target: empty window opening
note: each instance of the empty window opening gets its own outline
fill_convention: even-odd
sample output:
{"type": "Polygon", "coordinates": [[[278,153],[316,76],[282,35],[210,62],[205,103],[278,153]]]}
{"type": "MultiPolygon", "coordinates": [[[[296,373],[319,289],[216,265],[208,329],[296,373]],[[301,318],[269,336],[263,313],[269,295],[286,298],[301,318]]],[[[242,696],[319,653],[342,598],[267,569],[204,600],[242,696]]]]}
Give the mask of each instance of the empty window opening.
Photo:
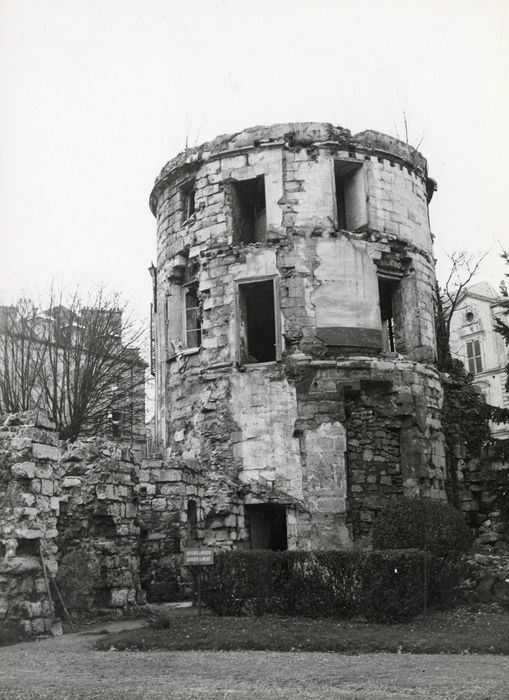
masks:
{"type": "Polygon", "coordinates": [[[259,505],[246,505],[245,510],[246,522],[249,535],[249,539],[250,549],[262,549],[276,551],[282,551],[288,548],[287,536],[286,507],[284,506],[272,504],[261,504],[259,505]]]}
{"type": "Polygon", "coordinates": [[[190,218],[195,212],[195,180],[190,180],[182,185],[181,190],[181,200],[183,216],[184,221],[190,218]]]}
{"type": "Polygon", "coordinates": [[[116,536],[116,527],[112,516],[105,514],[92,514],[89,518],[89,526],[88,530],[91,537],[102,538],[111,538],[116,536]]]}
{"type": "Polygon", "coordinates": [[[188,536],[190,540],[197,540],[198,530],[197,504],[195,500],[189,499],[187,507],[187,526],[188,536]]]}
{"type": "Polygon", "coordinates": [[[16,556],[23,557],[23,556],[38,557],[40,556],[40,538],[26,539],[19,539],[17,543],[16,556]]]}
{"type": "Polygon", "coordinates": [[[264,281],[239,284],[239,330],[240,362],[245,364],[269,362],[277,360],[276,319],[275,308],[274,279],[264,281]]]}
{"type": "Polygon", "coordinates": [[[361,164],[349,161],[334,161],[334,174],[336,198],[337,224],[339,229],[356,232],[365,231],[367,227],[367,217],[366,192],[363,169],[361,164]]]}
{"type": "Polygon", "coordinates": [[[184,331],[185,343],[187,348],[198,348],[201,344],[201,312],[198,297],[198,290],[197,285],[193,285],[185,290],[185,303],[184,326],[184,331]]]}
{"type": "Polygon", "coordinates": [[[383,349],[389,352],[396,352],[396,338],[394,308],[394,302],[395,292],[398,286],[397,282],[389,279],[379,278],[378,282],[379,286],[379,295],[383,345],[383,349]]]}
{"type": "Polygon", "coordinates": [[[266,212],[265,181],[264,175],[251,179],[232,182],[232,212],[234,231],[234,243],[247,244],[265,241],[267,222],[266,212]]]}
{"type": "Polygon", "coordinates": [[[466,343],[468,366],[470,374],[475,374],[483,371],[482,362],[481,344],[479,340],[473,340],[466,343]]]}
{"type": "Polygon", "coordinates": [[[111,432],[112,436],[117,438],[121,436],[121,411],[112,411],[111,416],[111,432]]]}

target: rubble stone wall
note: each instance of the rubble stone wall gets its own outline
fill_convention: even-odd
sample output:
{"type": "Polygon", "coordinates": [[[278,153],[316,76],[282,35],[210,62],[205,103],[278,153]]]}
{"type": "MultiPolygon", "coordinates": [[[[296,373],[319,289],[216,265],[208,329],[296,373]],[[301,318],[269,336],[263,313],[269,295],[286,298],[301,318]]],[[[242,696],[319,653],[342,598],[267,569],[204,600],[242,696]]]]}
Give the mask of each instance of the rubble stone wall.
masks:
{"type": "Polygon", "coordinates": [[[54,617],[51,602],[56,613],[61,615],[56,588],[51,581],[55,579],[70,612],[123,609],[142,599],[139,576],[139,540],[138,511],[135,490],[139,471],[131,452],[102,438],[87,438],[67,446],[59,440],[53,425],[43,413],[29,412],[7,417],[0,429],[0,620],[16,620],[30,635],[49,633],[54,617]],[[48,584],[45,579],[42,560],[45,565],[48,584]]]}
{"type": "Polygon", "coordinates": [[[468,522],[476,533],[476,546],[487,553],[503,553],[509,550],[509,508],[507,500],[507,485],[509,481],[509,465],[492,461],[487,453],[479,459],[465,459],[465,447],[459,444],[457,448],[458,472],[457,498],[459,508],[464,512],[468,522]]]}
{"type": "Polygon", "coordinates": [[[175,541],[182,547],[191,538],[183,523],[188,499],[197,500],[199,526],[194,533],[202,544],[226,547],[252,547],[253,506],[285,506],[288,548],[347,547],[368,536],[373,518],[385,500],[407,492],[445,499],[445,453],[439,415],[443,393],[433,364],[436,351],[433,316],[434,266],[427,207],[430,189],[426,161],[417,151],[393,138],[370,131],[355,135],[327,124],[306,123],[254,128],[188,150],[164,166],[151,195],[151,208],[157,219],[158,251],[156,298],[156,437],[173,480],[163,507],[163,485],[151,470],[145,513],[150,521],[159,507],[173,526],[166,536],[161,531],[149,547],[168,552],[161,559],[177,556],[175,541]],[[273,281],[275,338],[273,362],[245,361],[244,284],[273,281]],[[264,232],[249,244],[239,235],[238,185],[262,177],[265,197],[264,232]],[[196,284],[201,322],[201,343],[195,348],[187,344],[184,307],[188,286],[196,284]],[[393,351],[384,344],[380,284],[390,290],[394,324],[393,351]],[[340,218],[337,192],[342,175],[353,193],[348,203],[353,213],[346,227],[340,218]],[[194,188],[194,211],[189,215],[185,196],[194,188]]]}
{"type": "Polygon", "coordinates": [[[138,465],[134,463],[132,452],[102,438],[87,438],[66,446],[59,463],[60,497],[60,509],[57,525],[58,532],[57,541],[60,553],[57,579],[69,607],[77,611],[109,609],[122,609],[133,605],[141,596],[139,576],[139,532],[135,491],[138,475],[138,465]]]}
{"type": "Polygon", "coordinates": [[[59,441],[52,425],[41,415],[35,415],[34,420],[25,422],[15,419],[6,421],[0,429],[0,625],[3,618],[18,621],[28,634],[36,635],[51,632],[52,611],[42,565],[41,551],[46,565],[48,576],[54,576],[57,569],[57,520],[59,505],[58,464],[60,453],[59,441]]]}

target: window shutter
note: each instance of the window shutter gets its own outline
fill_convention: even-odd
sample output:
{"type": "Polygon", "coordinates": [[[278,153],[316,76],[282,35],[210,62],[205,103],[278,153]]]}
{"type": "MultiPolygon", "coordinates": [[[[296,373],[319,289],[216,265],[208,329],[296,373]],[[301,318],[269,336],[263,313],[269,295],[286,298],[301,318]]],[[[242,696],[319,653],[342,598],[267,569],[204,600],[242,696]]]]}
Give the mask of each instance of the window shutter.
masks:
{"type": "Polygon", "coordinates": [[[170,285],[168,293],[166,297],[165,313],[166,317],[166,333],[167,343],[166,352],[167,358],[173,357],[176,353],[184,347],[183,330],[183,307],[182,288],[178,285],[170,285]]]}

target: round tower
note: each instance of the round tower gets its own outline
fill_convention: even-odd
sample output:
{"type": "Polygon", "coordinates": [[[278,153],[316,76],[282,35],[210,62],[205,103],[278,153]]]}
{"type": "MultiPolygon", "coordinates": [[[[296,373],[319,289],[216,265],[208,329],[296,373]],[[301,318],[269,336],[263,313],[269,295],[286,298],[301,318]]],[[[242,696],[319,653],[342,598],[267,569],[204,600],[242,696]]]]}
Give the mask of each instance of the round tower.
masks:
{"type": "Polygon", "coordinates": [[[157,221],[158,251],[153,310],[156,389],[156,437],[164,454],[164,471],[172,470],[172,484],[153,478],[157,485],[153,500],[166,499],[164,511],[177,513],[180,543],[191,540],[210,545],[262,548],[346,548],[367,535],[378,508],[388,499],[412,492],[444,499],[445,460],[440,415],[442,393],[435,365],[433,306],[435,280],[428,207],[435,185],[428,177],[426,160],[411,146],[374,130],[352,135],[348,130],[323,123],[291,123],[247,129],[186,150],[168,163],[157,178],[149,203],[157,221]]]}

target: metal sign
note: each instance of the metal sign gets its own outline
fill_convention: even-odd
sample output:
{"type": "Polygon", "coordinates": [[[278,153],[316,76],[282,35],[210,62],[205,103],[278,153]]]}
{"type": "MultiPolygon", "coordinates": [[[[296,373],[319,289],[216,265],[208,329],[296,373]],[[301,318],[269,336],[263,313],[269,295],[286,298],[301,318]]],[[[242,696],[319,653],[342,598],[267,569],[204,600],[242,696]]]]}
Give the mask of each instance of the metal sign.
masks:
{"type": "Polygon", "coordinates": [[[184,566],[205,566],[214,564],[214,549],[196,548],[186,548],[184,551],[184,566]]]}

